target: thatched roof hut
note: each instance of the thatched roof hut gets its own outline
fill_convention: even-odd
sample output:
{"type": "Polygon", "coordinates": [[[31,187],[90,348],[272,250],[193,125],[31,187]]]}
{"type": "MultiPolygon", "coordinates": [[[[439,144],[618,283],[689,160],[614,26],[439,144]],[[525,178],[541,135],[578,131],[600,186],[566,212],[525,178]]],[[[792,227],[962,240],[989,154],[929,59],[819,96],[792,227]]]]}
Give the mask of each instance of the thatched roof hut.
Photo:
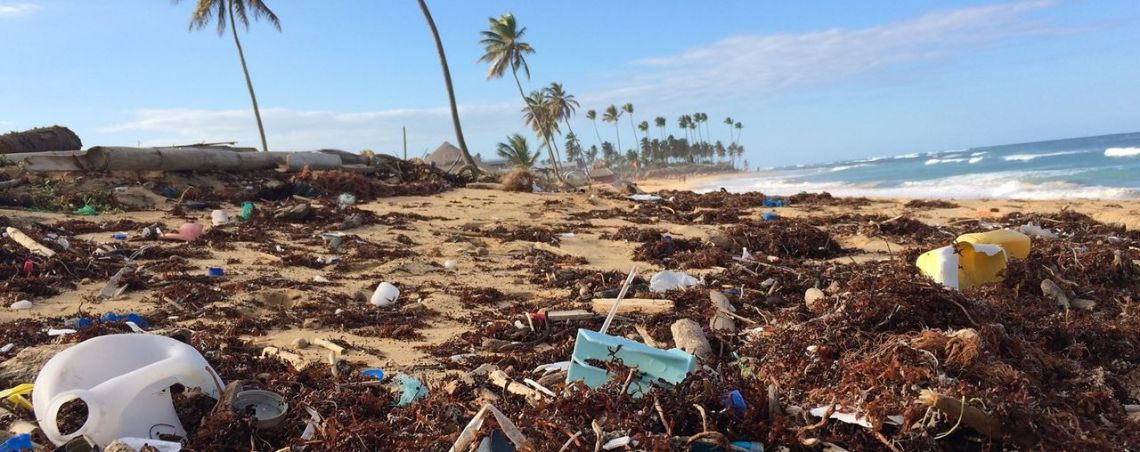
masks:
{"type": "MultiPolygon", "coordinates": [[[[453,145],[449,142],[445,141],[437,149],[426,156],[424,161],[450,173],[457,173],[464,165],[462,151],[457,147],[453,145]]],[[[476,163],[483,172],[505,172],[511,168],[504,160],[488,161],[483,161],[477,156],[475,156],[476,163]]]]}

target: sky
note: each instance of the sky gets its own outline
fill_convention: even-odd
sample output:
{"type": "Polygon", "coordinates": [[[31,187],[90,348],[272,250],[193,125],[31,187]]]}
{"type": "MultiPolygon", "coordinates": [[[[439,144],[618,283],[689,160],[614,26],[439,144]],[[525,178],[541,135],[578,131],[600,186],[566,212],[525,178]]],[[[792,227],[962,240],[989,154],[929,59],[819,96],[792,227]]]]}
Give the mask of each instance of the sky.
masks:
{"type": "MultiPolygon", "coordinates": [[[[586,147],[598,142],[593,125],[583,112],[633,102],[636,122],[664,116],[674,134],[678,115],[706,112],[712,139],[730,141],[725,116],[743,123],[740,140],[753,167],[788,165],[1103,134],[1140,131],[1140,2],[1132,0],[915,1],[685,1],[675,0],[501,1],[427,0],[445,46],[469,149],[488,158],[509,133],[529,134],[520,117],[522,104],[512,78],[487,80],[478,36],[490,17],[513,11],[536,53],[528,58],[532,78],[522,81],[528,91],[559,81],[582,105],[571,126],[586,147]]],[[[212,27],[191,32],[188,26],[193,1],[125,0],[106,2],[55,0],[0,0],[0,100],[0,131],[56,124],[76,130],[85,145],[164,145],[227,141],[258,147],[257,129],[233,40],[212,27]]],[[[252,23],[241,37],[272,150],[343,149],[402,154],[401,126],[407,127],[409,157],[421,156],[446,140],[455,143],[439,61],[429,29],[415,1],[363,0],[314,1],[266,0],[281,20],[281,32],[265,23],[252,23]]],[[[617,126],[597,122],[600,138],[630,146],[634,130],[625,116],[617,126]]]]}

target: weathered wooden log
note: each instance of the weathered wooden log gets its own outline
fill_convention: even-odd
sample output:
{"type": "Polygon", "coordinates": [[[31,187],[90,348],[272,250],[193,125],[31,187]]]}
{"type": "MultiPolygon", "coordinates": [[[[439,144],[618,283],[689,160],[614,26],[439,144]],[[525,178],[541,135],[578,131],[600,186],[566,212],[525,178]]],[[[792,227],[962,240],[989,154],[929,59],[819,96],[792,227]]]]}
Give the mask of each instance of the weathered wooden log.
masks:
{"type": "Polygon", "coordinates": [[[51,257],[55,255],[56,252],[39,243],[21,231],[13,227],[7,227],[6,231],[10,238],[33,253],[46,257],[51,257]]]}
{"type": "Polygon", "coordinates": [[[710,290],[710,299],[712,304],[717,310],[713,315],[710,321],[710,328],[714,331],[724,331],[733,334],[736,330],[735,320],[726,313],[732,313],[736,311],[725,295],[715,290],[710,290]]]}
{"type": "Polygon", "coordinates": [[[344,164],[340,156],[333,154],[329,154],[317,152],[299,152],[289,154],[285,159],[285,170],[291,172],[297,172],[302,170],[307,167],[311,170],[323,170],[340,169],[344,164]]]}
{"type": "Polygon", "coordinates": [[[671,329],[676,347],[693,355],[700,359],[706,359],[712,355],[712,349],[703,331],[698,323],[690,319],[680,319],[671,326],[671,329]]]}
{"type": "Polygon", "coordinates": [[[8,154],[53,151],[78,150],[82,148],[82,144],[78,136],[68,128],[59,126],[36,128],[21,132],[12,132],[0,136],[0,154],[8,154]]]}
{"type": "Polygon", "coordinates": [[[78,159],[85,170],[93,171],[241,171],[271,169],[276,168],[280,161],[280,156],[274,153],[240,152],[232,148],[206,147],[156,148],[108,147],[94,147],[78,159]]]}

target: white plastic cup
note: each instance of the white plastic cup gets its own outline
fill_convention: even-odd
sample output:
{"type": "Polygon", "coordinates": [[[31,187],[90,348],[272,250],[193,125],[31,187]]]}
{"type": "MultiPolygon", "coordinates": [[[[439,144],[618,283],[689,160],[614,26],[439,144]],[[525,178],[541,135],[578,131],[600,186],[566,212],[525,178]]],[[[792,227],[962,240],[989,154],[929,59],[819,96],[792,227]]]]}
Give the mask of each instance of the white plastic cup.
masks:
{"type": "Polygon", "coordinates": [[[370,302],[373,306],[382,307],[389,306],[395,303],[400,293],[399,289],[395,286],[387,282],[383,282],[379,284],[371,297],[370,302]]]}
{"type": "Polygon", "coordinates": [[[212,211],[211,216],[213,225],[216,226],[224,225],[230,223],[230,219],[227,211],[221,209],[217,209],[212,211]]]}
{"type": "Polygon", "coordinates": [[[454,260],[447,260],[444,264],[444,268],[448,271],[455,271],[457,268],[457,262],[454,260]]]}

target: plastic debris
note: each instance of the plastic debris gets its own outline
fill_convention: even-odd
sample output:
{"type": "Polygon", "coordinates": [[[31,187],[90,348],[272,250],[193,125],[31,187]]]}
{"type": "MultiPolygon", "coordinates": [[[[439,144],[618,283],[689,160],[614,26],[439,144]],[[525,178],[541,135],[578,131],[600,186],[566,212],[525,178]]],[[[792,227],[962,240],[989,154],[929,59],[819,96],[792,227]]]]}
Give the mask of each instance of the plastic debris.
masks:
{"type": "Polygon", "coordinates": [[[652,194],[636,194],[628,196],[628,199],[641,202],[654,202],[662,200],[660,196],[652,194]]]}
{"type": "Polygon", "coordinates": [[[1028,236],[1012,230],[1004,229],[990,232],[961,235],[954,244],[926,252],[917,259],[916,264],[922,272],[935,281],[953,289],[963,290],[981,284],[1001,280],[1007,261],[1007,255],[1020,258],[1028,257],[1030,244],[1028,236]]]}
{"type": "MultiPolygon", "coordinates": [[[[137,451],[141,451],[145,450],[149,452],[180,452],[182,447],[181,443],[177,442],[160,440],[147,438],[129,437],[115,439],[111,444],[117,443],[137,451]]],[[[113,450],[110,446],[104,450],[113,450]]]]}
{"type": "Polygon", "coordinates": [[[220,226],[225,225],[230,223],[230,219],[227,211],[222,209],[216,209],[211,212],[211,219],[213,226],[220,226]]]}
{"type": "Polygon", "coordinates": [[[177,232],[163,233],[162,238],[170,240],[176,240],[192,242],[198,239],[202,234],[204,230],[204,226],[198,223],[184,223],[179,227],[177,232]]]}
{"type": "Polygon", "coordinates": [[[493,405],[485,404],[461,431],[449,452],[467,451],[474,442],[487,414],[491,413],[508,439],[520,450],[533,450],[531,443],[522,433],[520,429],[505,415],[493,405]]]}
{"type": "Polygon", "coordinates": [[[428,395],[428,390],[419,379],[409,375],[400,373],[395,375],[393,379],[399,386],[401,395],[395,406],[406,406],[428,395]]]}
{"type": "Polygon", "coordinates": [[[93,216],[99,213],[97,209],[93,206],[88,204],[74,211],[73,214],[77,215],[86,216],[93,216]]]}
{"type": "Polygon", "coordinates": [[[111,235],[114,240],[121,241],[126,240],[129,236],[124,232],[117,232],[111,235]]]}
{"type": "Polygon", "coordinates": [[[212,266],[208,268],[208,275],[214,277],[220,277],[225,275],[225,270],[221,267],[212,266]]]}
{"type": "Polygon", "coordinates": [[[624,447],[631,445],[633,439],[629,436],[624,436],[612,439],[603,444],[602,447],[603,450],[612,450],[624,447]]]}
{"type": "Polygon", "coordinates": [[[20,300],[10,304],[9,308],[13,310],[24,310],[31,309],[33,306],[32,302],[28,300],[20,300]]]}
{"type": "Polygon", "coordinates": [[[253,215],[254,209],[253,203],[249,201],[245,201],[242,205],[241,211],[238,215],[239,220],[243,221],[247,221],[251,219],[253,215]]]}
{"type": "Polygon", "coordinates": [[[33,450],[34,447],[30,433],[24,433],[10,437],[2,443],[0,443],[0,452],[17,452],[27,450],[33,450]]]}
{"type": "Polygon", "coordinates": [[[400,292],[396,286],[387,282],[382,282],[377,287],[370,299],[370,303],[375,306],[382,307],[389,306],[395,303],[399,296],[400,292]]]}
{"type": "Polygon", "coordinates": [[[1048,229],[1043,228],[1031,222],[1029,222],[1019,227],[1018,231],[1031,237],[1054,239],[1058,238],[1058,235],[1054,232],[1048,229]]]}
{"type": "Polygon", "coordinates": [[[662,292],[674,289],[681,289],[699,285],[700,281],[693,277],[683,272],[663,271],[655,274],[651,277],[649,287],[652,292],[662,292]]]}
{"type": "Polygon", "coordinates": [[[765,221],[771,221],[779,219],[781,217],[775,212],[765,212],[761,214],[761,219],[765,221]]]}
{"type": "Polygon", "coordinates": [[[341,193],[337,198],[337,204],[338,208],[343,209],[356,203],[356,198],[353,194],[349,193],[341,193]]]}
{"type": "Polygon", "coordinates": [[[779,207],[783,207],[787,206],[787,202],[783,199],[769,198],[765,198],[762,202],[762,207],[771,208],[779,207]]]}
{"type": "Polygon", "coordinates": [[[731,411],[737,416],[740,417],[745,415],[747,409],[747,405],[742,394],[741,394],[739,390],[733,390],[726,394],[722,402],[725,407],[731,411]]]}
{"type": "Polygon", "coordinates": [[[52,328],[47,330],[47,335],[53,337],[58,336],[62,336],[70,334],[74,334],[78,330],[65,328],[61,329],[52,328]]]}
{"type": "Polygon", "coordinates": [[[385,375],[382,369],[376,368],[368,368],[364,369],[360,372],[362,376],[373,378],[377,380],[383,380],[385,375]]]}
{"type": "Polygon", "coordinates": [[[79,436],[87,436],[97,445],[104,446],[121,437],[151,437],[167,434],[186,436],[167,390],[175,382],[189,388],[200,388],[205,395],[216,398],[221,389],[222,380],[199,352],[189,345],[172,338],[158,335],[118,334],[92,338],[57,353],[43,366],[34,383],[33,402],[40,428],[49,440],[59,445],[79,436]],[[72,433],[60,433],[57,418],[64,403],[81,398],[90,410],[88,420],[72,433]]]}
{"type": "Polygon", "coordinates": [[[34,390],[34,385],[30,383],[23,383],[8,389],[0,391],[0,399],[6,400],[16,406],[31,411],[33,408],[32,404],[24,397],[34,390]]]}
{"type": "Polygon", "coordinates": [[[571,363],[567,374],[567,382],[582,381],[589,387],[595,388],[604,384],[614,377],[605,370],[589,364],[588,360],[597,360],[609,362],[620,360],[626,366],[639,368],[639,374],[631,380],[628,391],[636,397],[646,393],[659,381],[671,384],[677,384],[695,369],[696,359],[693,355],[677,349],[663,350],[651,347],[640,342],[579,328],[571,359],[571,363]]]}
{"type": "Polygon", "coordinates": [[[243,390],[235,395],[230,407],[237,412],[252,410],[256,419],[256,424],[259,429],[272,428],[284,420],[288,412],[289,405],[282,396],[272,391],[258,390],[243,390]]]}

